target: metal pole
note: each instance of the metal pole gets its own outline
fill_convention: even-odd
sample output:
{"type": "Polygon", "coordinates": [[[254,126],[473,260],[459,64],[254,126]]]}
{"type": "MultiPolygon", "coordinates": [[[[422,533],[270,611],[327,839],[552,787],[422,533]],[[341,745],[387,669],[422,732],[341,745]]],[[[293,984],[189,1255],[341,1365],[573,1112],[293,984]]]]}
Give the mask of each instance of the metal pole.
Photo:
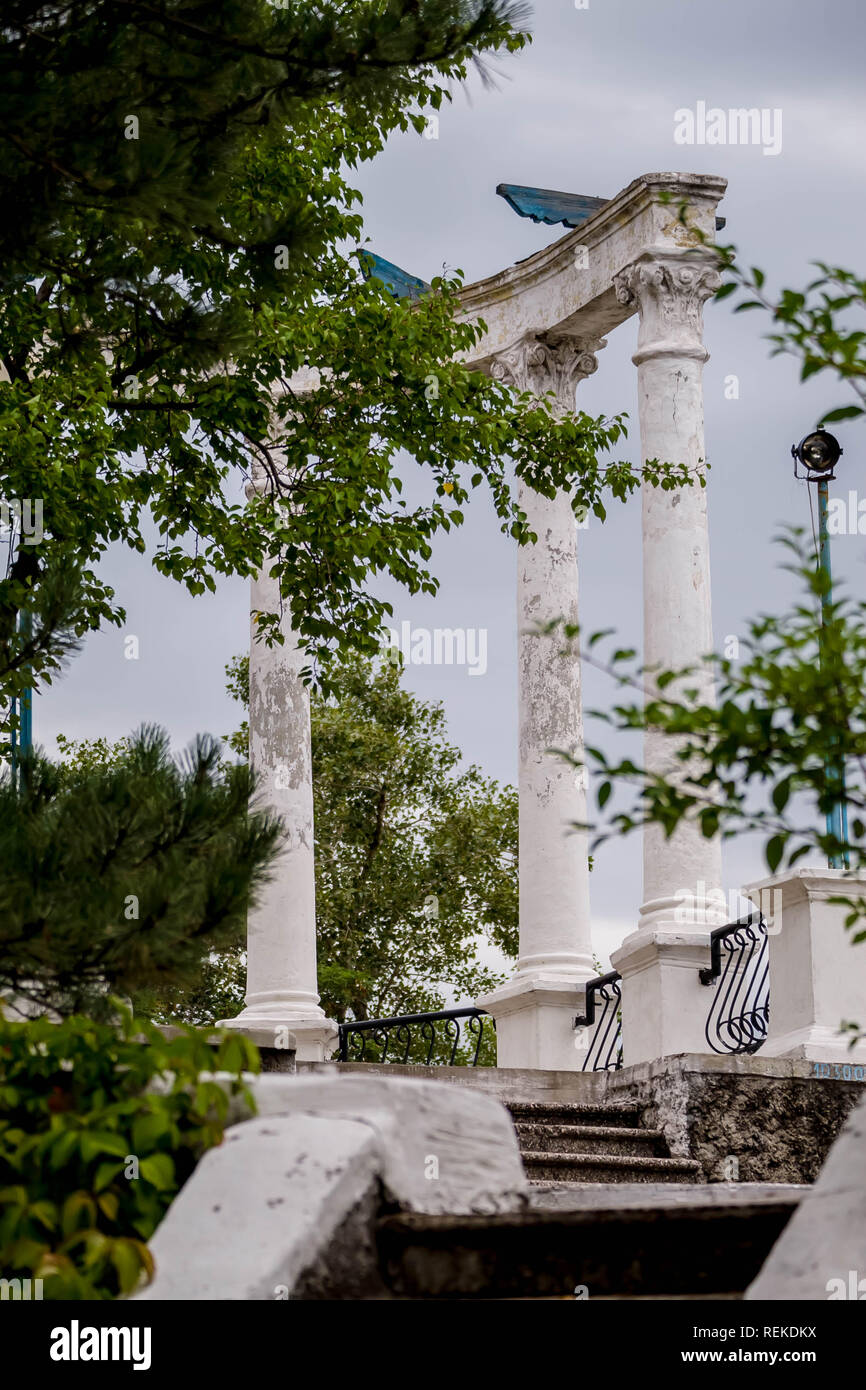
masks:
{"type": "MultiPolygon", "coordinates": [[[[13,723],[18,715],[18,729],[13,728],[11,734],[11,769],[13,785],[20,781],[20,789],[24,790],[23,777],[23,770],[20,765],[22,757],[26,759],[32,748],[32,687],[26,687],[19,698],[13,698],[11,705],[13,723]]],[[[22,610],[19,615],[19,631],[29,640],[32,633],[32,616],[28,610],[22,610]]]]}
{"type": "MultiPolygon", "coordinates": [[[[844,760],[828,757],[825,764],[827,788],[838,789],[838,798],[826,814],[827,835],[847,846],[848,838],[847,804],[844,760]]],[[[817,483],[819,522],[820,567],[827,581],[822,594],[822,630],[830,620],[833,599],[830,542],[828,527],[829,484],[827,478],[820,478],[817,483]]],[[[849,855],[846,848],[840,857],[828,856],[828,866],[832,868],[849,867],[849,855]]]]}
{"type": "Polygon", "coordinates": [[[11,778],[13,787],[17,785],[18,762],[18,735],[15,726],[17,716],[18,702],[16,697],[12,697],[10,710],[12,725],[10,736],[11,762],[11,778]]]}
{"type": "MultiPolygon", "coordinates": [[[[32,705],[33,689],[29,685],[22,694],[21,705],[20,743],[22,755],[27,756],[31,752],[33,742],[32,729],[32,705]]],[[[28,642],[32,635],[32,616],[29,610],[23,610],[20,615],[20,631],[28,642]]]]}

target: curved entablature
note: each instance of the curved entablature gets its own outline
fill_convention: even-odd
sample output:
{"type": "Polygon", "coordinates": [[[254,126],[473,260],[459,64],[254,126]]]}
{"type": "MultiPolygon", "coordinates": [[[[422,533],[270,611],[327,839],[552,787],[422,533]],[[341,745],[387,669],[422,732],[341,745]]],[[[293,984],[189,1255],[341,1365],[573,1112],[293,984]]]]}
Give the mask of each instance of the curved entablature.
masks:
{"type": "Polygon", "coordinates": [[[603,337],[636,311],[636,303],[617,296],[613,279],[641,255],[689,251],[715,239],[715,210],[725,191],[728,181],[719,176],[668,172],[640,176],[580,225],[553,243],[507,269],[465,286],[460,296],[464,317],[486,323],[486,334],[466,360],[472,365],[489,372],[494,358],[527,336],[570,337],[585,341],[603,337]],[[679,219],[682,203],[688,207],[688,226],[679,219]]]}
{"type": "MultiPolygon", "coordinates": [[[[666,172],[641,175],[575,229],[525,259],[486,278],[466,285],[459,295],[464,318],[485,322],[487,331],[466,360],[472,366],[489,373],[496,358],[525,339],[543,335],[550,344],[567,337],[586,345],[602,338],[637,311],[636,299],[617,292],[613,281],[639,258],[660,255],[668,260],[678,252],[696,251],[704,242],[714,243],[716,210],[728,183],[721,176],[666,172]],[[682,203],[688,207],[688,226],[679,219],[682,203]]],[[[305,394],[321,384],[318,370],[303,367],[293,374],[288,385],[295,394],[305,394]]]]}

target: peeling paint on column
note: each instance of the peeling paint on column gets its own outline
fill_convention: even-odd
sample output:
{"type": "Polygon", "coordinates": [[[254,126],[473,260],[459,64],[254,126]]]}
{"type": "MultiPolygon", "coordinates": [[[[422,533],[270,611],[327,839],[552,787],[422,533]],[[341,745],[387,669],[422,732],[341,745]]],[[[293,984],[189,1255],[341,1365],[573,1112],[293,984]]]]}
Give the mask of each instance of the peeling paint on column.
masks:
{"type": "MultiPolygon", "coordinates": [[[[537,540],[517,551],[518,678],[519,902],[520,954],[512,982],[482,1002],[496,1016],[498,1064],[578,1069],[582,1061],[573,1046],[572,1023],[579,985],[595,974],[592,959],[587,836],[572,827],[588,817],[583,779],[552,750],[564,750],[582,759],[583,735],[579,656],[565,653],[562,631],[542,636],[536,629],[557,618],[576,625],[578,609],[577,523],[567,492],[548,499],[521,482],[518,501],[537,540]]],[[[576,384],[598,368],[595,354],[604,344],[603,340],[552,339],[531,334],[494,360],[490,373],[519,390],[529,390],[540,397],[554,391],[558,412],[573,411],[576,384]]]]}
{"type": "Polygon", "coordinates": [[[230,1025],[248,1030],[260,1045],[279,1030],[294,1033],[299,1060],[324,1060],[336,1035],[336,1028],[320,1009],[317,985],[316,924],[312,763],[309,695],[300,674],[307,661],[284,609],[280,627],[284,644],[270,646],[257,639],[258,614],[281,612],[279,583],[270,573],[272,561],[267,561],[251,582],[249,685],[250,758],[257,777],[257,798],[281,816],[287,833],[271,879],[248,912],[246,1008],[230,1025]]]}
{"type": "MultiPolygon", "coordinates": [[[[637,349],[633,359],[638,368],[642,457],[682,463],[697,471],[705,460],[701,371],[708,354],[703,342],[702,306],[721,284],[713,251],[648,250],[614,278],[618,299],[638,306],[640,318],[637,349]]],[[[700,668],[712,645],[706,490],[697,485],[671,492],[643,485],[644,661],[654,669],[700,668]]],[[[697,825],[689,824],[667,839],[657,826],[644,830],[644,903],[642,924],[664,919],[677,892],[692,891],[699,881],[713,888],[721,882],[720,841],[704,839],[697,825]]],[[[645,763],[651,772],[687,775],[687,769],[675,763],[672,740],[647,732],[644,739],[645,763]]],[[[713,699],[713,674],[704,664],[702,674],[686,683],[703,685],[703,698],[713,699]]]]}

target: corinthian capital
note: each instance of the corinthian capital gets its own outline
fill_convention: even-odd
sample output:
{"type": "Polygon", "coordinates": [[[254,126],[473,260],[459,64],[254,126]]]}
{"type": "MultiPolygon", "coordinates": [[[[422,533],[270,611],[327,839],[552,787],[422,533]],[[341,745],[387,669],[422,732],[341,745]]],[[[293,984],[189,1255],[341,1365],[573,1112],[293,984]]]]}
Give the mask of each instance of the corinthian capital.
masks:
{"type": "Polygon", "coordinates": [[[607,343],[604,338],[582,339],[544,334],[527,336],[495,357],[489,371],[493,378],[504,382],[519,392],[528,391],[541,398],[552,392],[554,396],[554,410],[558,415],[573,412],[575,391],[579,382],[596,371],[598,366],[596,353],[607,343]]]}
{"type": "Polygon", "coordinates": [[[617,274],[613,281],[617,300],[623,304],[637,306],[640,317],[638,348],[632,360],[637,364],[653,356],[684,355],[706,360],[708,355],[703,343],[703,304],[719,288],[721,281],[714,252],[708,250],[693,250],[647,252],[617,274]]]}

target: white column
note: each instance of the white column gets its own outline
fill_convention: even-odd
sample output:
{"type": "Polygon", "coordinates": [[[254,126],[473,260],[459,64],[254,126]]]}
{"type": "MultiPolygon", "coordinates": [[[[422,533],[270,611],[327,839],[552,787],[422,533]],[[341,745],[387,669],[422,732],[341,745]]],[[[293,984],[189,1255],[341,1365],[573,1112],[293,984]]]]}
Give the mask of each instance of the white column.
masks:
{"type": "MultiPolygon", "coordinates": [[[[655,825],[643,831],[644,885],[639,927],[610,959],[623,976],[624,1061],[626,1065],[675,1053],[706,1051],[704,1028],[709,997],[698,981],[698,966],[709,964],[709,930],[723,921],[720,841],[704,839],[696,823],[681,826],[669,840],[655,825]]],[[[703,304],[721,284],[712,251],[649,249],[614,278],[618,301],[637,304],[640,320],[636,354],[642,460],[683,464],[700,471],[704,461],[702,373],[708,353],[703,343],[703,304]]],[[[701,668],[684,686],[699,688],[704,701],[713,700],[712,671],[701,661],[713,647],[706,490],[697,484],[672,491],[643,486],[643,558],[644,660],[650,668],[663,669],[701,668]]],[[[648,730],[644,742],[645,765],[649,771],[680,779],[686,774],[675,758],[676,742],[663,734],[648,730]]]]}
{"type": "Polygon", "coordinates": [[[249,682],[250,761],[257,778],[258,799],[281,816],[287,829],[285,844],[271,879],[248,914],[247,957],[247,991],[243,1013],[221,1025],[243,1030],[258,1046],[286,1047],[289,1034],[295,1036],[297,1060],[324,1061],[336,1045],[337,1028],[320,1007],[317,983],[312,764],[309,695],[299,675],[307,660],[291,629],[288,613],[280,621],[285,645],[269,645],[256,639],[258,614],[281,611],[280,587],[267,562],[251,582],[251,628],[249,682]]]}
{"type": "Polygon", "coordinates": [[[845,928],[846,907],[831,901],[834,897],[862,897],[866,883],[866,872],[845,873],[834,869],[797,867],[748,886],[744,891],[761,911],[768,926],[770,1007],[768,1036],[760,1051],[760,1057],[779,1057],[830,1063],[830,1078],[846,1079],[842,1067],[866,1064],[866,1040],[860,1040],[852,1050],[849,1046],[850,1035],[840,1032],[842,1022],[866,1023],[866,943],[853,944],[854,931],[845,928]]]}
{"type": "MultiPolygon", "coordinates": [[[[519,660],[519,957],[513,978],[505,986],[477,1002],[496,1018],[498,1066],[580,1070],[586,1053],[576,1050],[573,1023],[579,1004],[578,988],[594,975],[590,929],[587,835],[570,827],[586,819],[585,778],[550,750],[561,749],[583,758],[583,733],[579,659],[576,651],[565,656],[562,633],[539,637],[537,627],[556,617],[576,624],[578,578],[575,516],[567,492],[548,498],[522,484],[518,500],[538,541],[518,550],[517,600],[519,660]]],[[[576,383],[597,369],[595,353],[604,341],[547,340],[533,335],[498,357],[491,371],[496,378],[540,396],[553,391],[557,413],[573,412],[576,383]]]]}

